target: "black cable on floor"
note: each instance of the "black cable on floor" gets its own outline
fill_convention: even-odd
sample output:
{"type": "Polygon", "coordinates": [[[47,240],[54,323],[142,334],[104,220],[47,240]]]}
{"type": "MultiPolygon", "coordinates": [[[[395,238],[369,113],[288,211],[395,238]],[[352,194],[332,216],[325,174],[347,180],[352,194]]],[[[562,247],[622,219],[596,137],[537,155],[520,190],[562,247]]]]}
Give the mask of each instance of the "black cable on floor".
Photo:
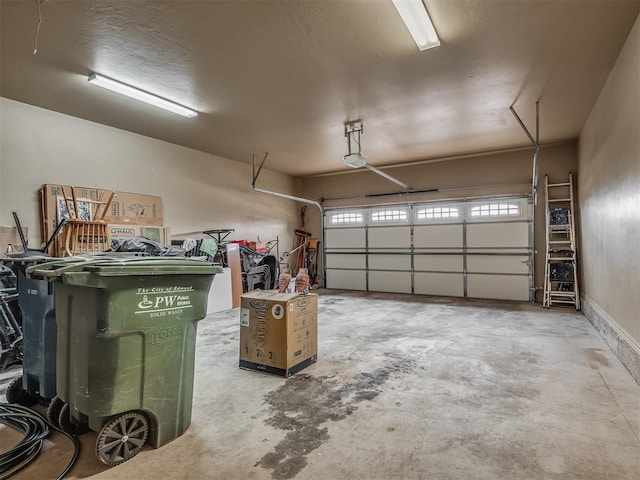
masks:
{"type": "Polygon", "coordinates": [[[71,469],[79,454],[79,443],[76,437],[72,436],[48,423],[42,415],[28,408],[15,404],[0,403],[0,422],[24,434],[23,439],[9,451],[0,454],[0,480],[4,480],[9,478],[32,462],[38,455],[42,448],[44,440],[49,436],[52,429],[66,436],[73,443],[74,454],[64,471],[56,479],[61,480],[71,469]]]}

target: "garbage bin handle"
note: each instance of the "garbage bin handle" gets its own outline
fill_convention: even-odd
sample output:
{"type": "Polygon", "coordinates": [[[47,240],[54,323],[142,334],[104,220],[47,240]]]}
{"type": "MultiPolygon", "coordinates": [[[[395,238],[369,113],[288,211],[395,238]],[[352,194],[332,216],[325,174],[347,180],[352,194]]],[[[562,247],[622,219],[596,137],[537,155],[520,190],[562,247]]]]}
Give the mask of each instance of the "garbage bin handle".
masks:
{"type": "Polygon", "coordinates": [[[106,256],[86,255],[77,255],[48,262],[44,265],[30,267],[28,271],[44,277],[53,277],[69,271],[73,271],[77,268],[83,268],[88,265],[98,265],[107,262],[121,262],[141,259],[143,257],[136,257],[118,258],[106,256]]]}
{"type": "Polygon", "coordinates": [[[90,264],[98,263],[98,260],[88,257],[79,261],[75,261],[79,257],[69,257],[69,260],[61,260],[57,262],[50,262],[45,264],[32,266],[26,269],[26,273],[29,278],[32,278],[33,276],[45,278],[56,277],[66,272],[82,268],[90,264]],[[59,269],[55,267],[60,266],[59,269]]]}
{"type": "MultiPolygon", "coordinates": [[[[141,263],[146,262],[150,265],[157,261],[162,262],[166,261],[168,257],[111,257],[106,255],[100,257],[90,256],[86,257],[76,256],[65,259],[55,262],[50,262],[40,265],[34,265],[26,270],[27,275],[30,279],[33,276],[44,278],[58,277],[65,273],[81,270],[89,266],[107,266],[128,265],[132,263],[141,263]]],[[[207,263],[205,262],[198,262],[192,259],[191,263],[207,263]]],[[[182,260],[191,261],[185,258],[182,260]]]]}
{"type": "Polygon", "coordinates": [[[91,277],[91,272],[69,272],[64,275],[63,279],[63,283],[67,285],[78,286],[87,286],[91,277]]]}

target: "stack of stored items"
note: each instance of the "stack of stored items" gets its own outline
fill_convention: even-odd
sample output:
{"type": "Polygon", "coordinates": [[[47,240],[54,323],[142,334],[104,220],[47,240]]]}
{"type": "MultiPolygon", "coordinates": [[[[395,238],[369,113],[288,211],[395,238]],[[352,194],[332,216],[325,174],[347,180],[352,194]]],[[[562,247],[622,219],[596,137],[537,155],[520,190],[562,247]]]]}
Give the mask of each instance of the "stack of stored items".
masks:
{"type": "Polygon", "coordinates": [[[22,361],[22,342],[23,338],[22,329],[22,322],[20,312],[17,306],[18,299],[18,295],[16,287],[16,276],[10,268],[0,263],[0,371],[4,370],[10,364],[22,361]]]}
{"type": "MultiPolygon", "coordinates": [[[[170,245],[170,231],[168,227],[163,227],[162,199],[157,196],[115,191],[112,200],[106,210],[98,206],[98,202],[105,203],[111,195],[112,191],[95,188],[73,187],[73,194],[70,186],[47,184],[41,187],[42,235],[43,240],[49,238],[59,223],[74,216],[80,221],[87,221],[99,215],[101,219],[107,226],[106,234],[110,237],[127,237],[142,236],[166,245],[170,245]],[[71,196],[70,200],[64,198],[71,196]]],[[[61,236],[46,253],[56,256],[63,256],[65,252],[65,234],[61,236]]],[[[80,225],[77,239],[96,238],[96,229],[86,229],[88,225],[84,225],[84,234],[80,225]]],[[[79,250],[82,246],[90,247],[81,241],[76,244],[79,250]]]]}
{"type": "Polygon", "coordinates": [[[259,253],[247,246],[240,244],[239,248],[241,258],[243,290],[246,292],[258,289],[270,290],[275,288],[279,276],[278,263],[276,257],[265,253],[259,253]]]}
{"type": "Polygon", "coordinates": [[[215,239],[211,238],[200,239],[188,238],[184,240],[172,240],[172,245],[179,247],[185,251],[184,255],[187,257],[195,257],[205,259],[208,261],[219,263],[226,265],[224,258],[220,253],[219,246],[215,239]]]}

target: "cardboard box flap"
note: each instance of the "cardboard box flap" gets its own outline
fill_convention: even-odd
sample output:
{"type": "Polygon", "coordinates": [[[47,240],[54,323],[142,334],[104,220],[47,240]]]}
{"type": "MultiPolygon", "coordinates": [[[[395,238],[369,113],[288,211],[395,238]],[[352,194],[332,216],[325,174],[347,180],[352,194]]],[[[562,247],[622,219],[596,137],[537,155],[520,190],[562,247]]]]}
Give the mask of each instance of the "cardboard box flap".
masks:
{"type": "Polygon", "coordinates": [[[257,299],[280,302],[286,302],[297,298],[303,296],[303,294],[299,292],[291,293],[279,293],[278,291],[268,290],[255,290],[250,292],[249,292],[242,295],[243,298],[257,299]]]}

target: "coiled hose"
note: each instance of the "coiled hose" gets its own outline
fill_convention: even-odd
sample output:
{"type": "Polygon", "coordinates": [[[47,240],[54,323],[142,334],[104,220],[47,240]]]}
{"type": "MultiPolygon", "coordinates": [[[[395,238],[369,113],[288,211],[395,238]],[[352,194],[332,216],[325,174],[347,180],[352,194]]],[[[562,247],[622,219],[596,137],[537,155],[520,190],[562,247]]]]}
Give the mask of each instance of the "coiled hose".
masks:
{"type": "Polygon", "coordinates": [[[28,408],[15,404],[0,403],[0,421],[10,427],[23,433],[25,437],[9,451],[0,454],[0,480],[5,480],[24,468],[36,458],[41,451],[44,441],[50,434],[54,430],[66,436],[73,443],[74,451],[73,457],[63,472],[56,479],[61,480],[70,470],[79,455],[79,443],[77,438],[49,424],[43,416],[28,408]]]}

